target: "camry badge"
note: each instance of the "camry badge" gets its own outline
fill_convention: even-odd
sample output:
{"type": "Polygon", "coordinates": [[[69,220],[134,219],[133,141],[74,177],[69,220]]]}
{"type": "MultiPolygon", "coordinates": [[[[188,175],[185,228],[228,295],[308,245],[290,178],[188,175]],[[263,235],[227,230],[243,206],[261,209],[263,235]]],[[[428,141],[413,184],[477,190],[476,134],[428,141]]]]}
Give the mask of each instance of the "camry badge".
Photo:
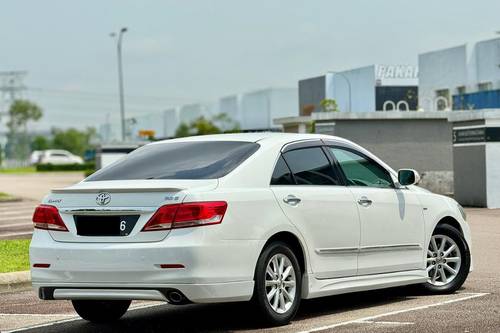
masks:
{"type": "Polygon", "coordinates": [[[109,193],[105,192],[102,192],[98,194],[96,198],[96,203],[101,206],[108,205],[111,200],[111,196],[109,193]]]}

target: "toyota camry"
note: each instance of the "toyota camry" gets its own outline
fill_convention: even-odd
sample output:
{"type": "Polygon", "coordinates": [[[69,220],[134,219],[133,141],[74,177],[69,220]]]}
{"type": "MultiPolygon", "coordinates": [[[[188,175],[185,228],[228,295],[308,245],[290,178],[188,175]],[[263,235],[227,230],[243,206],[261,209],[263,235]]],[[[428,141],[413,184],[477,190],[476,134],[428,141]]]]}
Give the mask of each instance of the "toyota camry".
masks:
{"type": "Polygon", "coordinates": [[[463,208],[451,198],[435,194],[417,186],[419,174],[411,169],[402,169],[397,172],[367,150],[350,141],[334,136],[306,134],[251,133],[202,136],[160,141],[145,145],[73,186],[53,190],[35,210],[33,220],[35,229],[30,248],[32,283],[39,297],[44,300],[71,300],[76,311],[84,319],[95,322],[114,321],[124,315],[132,300],[159,300],[174,304],[251,301],[260,314],[259,318],[271,325],[285,325],[295,316],[301,300],[343,293],[414,284],[419,284],[430,293],[452,293],[464,283],[471,268],[471,237],[463,208]]]}

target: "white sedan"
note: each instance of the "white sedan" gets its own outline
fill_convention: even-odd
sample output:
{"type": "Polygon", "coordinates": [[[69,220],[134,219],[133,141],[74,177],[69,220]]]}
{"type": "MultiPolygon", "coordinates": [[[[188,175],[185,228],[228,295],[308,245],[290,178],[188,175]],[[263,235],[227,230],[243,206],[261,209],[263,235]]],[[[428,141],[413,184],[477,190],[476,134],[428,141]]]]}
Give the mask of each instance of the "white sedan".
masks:
{"type": "Polygon", "coordinates": [[[252,301],[261,314],[261,320],[274,325],[286,324],[295,316],[301,300],[349,292],[415,284],[420,284],[432,293],[451,293],[464,283],[471,268],[470,232],[462,207],[453,199],[431,193],[414,185],[419,181],[418,173],[410,169],[395,171],[371,153],[350,141],[333,136],[268,133],[253,133],[191,137],[148,144],[73,186],[52,191],[34,213],[35,230],[30,249],[32,283],[39,297],[44,300],[69,299],[82,318],[95,322],[116,321],[126,312],[132,300],[160,300],[175,304],[239,301],[252,301]]]}
{"type": "MultiPolygon", "coordinates": [[[[79,156],[75,155],[70,152],[66,150],[47,150],[39,152],[38,158],[35,163],[42,164],[67,165],[65,164],[83,164],[83,159],[79,156]]],[[[33,155],[32,160],[36,158],[33,155]]]]}

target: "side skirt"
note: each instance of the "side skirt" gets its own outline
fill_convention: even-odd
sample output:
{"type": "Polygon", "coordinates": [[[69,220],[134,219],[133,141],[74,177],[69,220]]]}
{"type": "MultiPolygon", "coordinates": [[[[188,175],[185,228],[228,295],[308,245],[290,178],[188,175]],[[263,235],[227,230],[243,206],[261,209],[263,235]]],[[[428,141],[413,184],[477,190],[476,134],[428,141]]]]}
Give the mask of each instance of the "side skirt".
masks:
{"type": "Polygon", "coordinates": [[[302,298],[307,299],[340,294],[354,292],[395,287],[406,285],[424,283],[428,280],[426,270],[411,270],[407,271],[388,273],[357,276],[329,279],[317,279],[313,276],[309,274],[305,274],[303,278],[303,287],[302,298]]]}

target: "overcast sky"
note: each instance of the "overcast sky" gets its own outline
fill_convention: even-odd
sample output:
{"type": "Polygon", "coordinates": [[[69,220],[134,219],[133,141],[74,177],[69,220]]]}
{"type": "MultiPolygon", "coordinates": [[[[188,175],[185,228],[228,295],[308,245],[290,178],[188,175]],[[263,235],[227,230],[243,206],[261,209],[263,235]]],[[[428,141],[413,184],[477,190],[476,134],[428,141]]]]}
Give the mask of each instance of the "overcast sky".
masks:
{"type": "Polygon", "coordinates": [[[136,114],[158,111],[168,106],[190,101],[210,101],[226,95],[273,86],[296,86],[299,79],[319,75],[328,70],[342,70],[376,63],[391,64],[417,64],[418,53],[461,44],[470,41],[495,37],[495,31],[500,30],[500,1],[440,0],[405,1],[401,0],[301,1],[252,0],[184,1],[105,1],[101,0],[69,1],[3,0],[0,7],[0,71],[21,69],[30,71],[24,83],[30,88],[25,95],[43,105],[48,119],[57,119],[63,125],[81,125],[102,122],[107,113],[115,115],[118,109],[115,44],[108,34],[124,25],[129,29],[124,38],[123,55],[128,113],[136,114]]]}

